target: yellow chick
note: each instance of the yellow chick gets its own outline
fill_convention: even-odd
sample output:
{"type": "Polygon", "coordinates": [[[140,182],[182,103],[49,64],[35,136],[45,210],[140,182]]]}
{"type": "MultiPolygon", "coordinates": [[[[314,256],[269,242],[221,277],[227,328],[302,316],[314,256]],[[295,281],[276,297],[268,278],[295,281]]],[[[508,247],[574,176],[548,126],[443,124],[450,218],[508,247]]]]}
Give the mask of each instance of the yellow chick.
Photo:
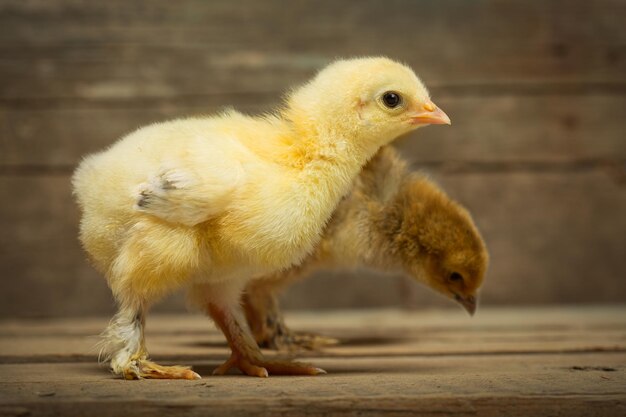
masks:
{"type": "Polygon", "coordinates": [[[248,375],[289,374],[316,374],[323,371],[301,363],[266,361],[255,344],[239,305],[242,290],[251,277],[270,274],[302,261],[317,245],[324,226],[362,168],[381,146],[405,133],[427,124],[450,124],[447,116],[432,103],[425,87],[410,68],[385,58],[362,58],[335,62],[318,73],[311,81],[290,93],[283,107],[271,115],[251,117],[232,111],[210,117],[188,118],[150,125],[135,131],[102,152],[84,158],[73,177],[74,192],[82,212],[79,238],[96,267],[104,274],[120,309],[105,332],[102,353],[114,372],[127,378],[200,378],[189,367],[161,366],[149,360],[143,336],[144,320],[149,307],[167,293],[182,287],[191,288],[192,299],[212,317],[227,339],[233,355],[215,371],[220,375],[235,366],[248,375]]]}
{"type": "Polygon", "coordinates": [[[250,282],[243,299],[247,319],[257,342],[263,346],[281,349],[290,349],[294,347],[314,348],[335,343],[335,340],[305,333],[299,334],[290,331],[285,324],[277,302],[276,294],[278,290],[294,280],[318,269],[364,266],[385,272],[404,272],[436,291],[458,302],[473,316],[477,306],[477,292],[482,283],[488,264],[488,254],[484,243],[467,210],[452,200],[437,186],[423,175],[408,172],[405,163],[392,147],[383,147],[364,169],[358,178],[350,195],[339,204],[316,249],[306,260],[286,271],[250,282]]]}

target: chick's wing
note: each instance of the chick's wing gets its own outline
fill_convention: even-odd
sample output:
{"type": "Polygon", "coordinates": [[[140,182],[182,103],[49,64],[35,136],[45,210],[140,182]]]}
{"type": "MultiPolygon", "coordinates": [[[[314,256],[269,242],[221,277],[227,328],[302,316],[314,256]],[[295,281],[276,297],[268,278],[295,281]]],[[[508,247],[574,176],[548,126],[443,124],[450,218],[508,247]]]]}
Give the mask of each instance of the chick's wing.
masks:
{"type": "Polygon", "coordinates": [[[225,210],[232,200],[233,193],[242,180],[243,176],[243,170],[240,165],[231,161],[221,160],[217,156],[199,169],[195,166],[186,166],[182,161],[170,162],[163,165],[159,171],[137,187],[135,209],[173,223],[179,223],[190,226],[196,225],[205,221],[225,210]]]}

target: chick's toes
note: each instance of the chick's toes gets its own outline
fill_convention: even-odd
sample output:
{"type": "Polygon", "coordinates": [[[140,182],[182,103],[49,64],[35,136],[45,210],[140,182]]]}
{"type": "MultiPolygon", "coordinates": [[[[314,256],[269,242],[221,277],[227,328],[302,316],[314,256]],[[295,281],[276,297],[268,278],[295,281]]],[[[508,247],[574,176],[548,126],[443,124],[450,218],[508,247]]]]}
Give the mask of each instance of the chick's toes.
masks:
{"type": "Polygon", "coordinates": [[[262,357],[250,358],[234,352],[227,361],[214,370],[213,375],[225,375],[231,367],[236,367],[248,376],[267,377],[270,375],[317,375],[327,373],[323,369],[314,367],[310,365],[293,361],[267,360],[262,357]]]}
{"type": "Polygon", "coordinates": [[[185,366],[163,366],[148,360],[142,360],[137,364],[138,372],[137,378],[142,379],[181,379],[192,380],[201,379],[200,375],[190,369],[192,368],[185,366]]]}
{"type": "Polygon", "coordinates": [[[241,312],[238,303],[227,305],[209,304],[207,310],[217,325],[223,332],[233,353],[228,360],[214,371],[214,375],[223,375],[233,367],[237,367],[245,374],[251,376],[266,377],[270,375],[316,375],[326,373],[325,371],[307,364],[283,360],[268,360],[264,358],[249,328],[246,324],[244,316],[241,312]]]}
{"type": "Polygon", "coordinates": [[[261,347],[282,351],[317,350],[338,344],[340,340],[312,333],[292,331],[286,324],[277,298],[278,288],[273,286],[273,282],[265,282],[264,281],[249,284],[242,298],[242,302],[247,322],[257,343],[261,347]]]}
{"type": "MultiPolygon", "coordinates": [[[[293,331],[286,325],[282,312],[276,302],[271,308],[267,308],[263,311],[256,311],[256,316],[248,315],[248,321],[251,327],[255,329],[254,334],[256,340],[260,347],[283,351],[293,352],[301,350],[319,350],[329,346],[333,346],[339,344],[339,340],[334,338],[308,332],[293,331]],[[259,318],[263,319],[263,326],[257,323],[259,318]]],[[[253,308],[244,304],[247,314],[253,308]]]]}
{"type": "Polygon", "coordinates": [[[340,341],[338,339],[314,333],[293,331],[288,330],[288,331],[285,335],[277,336],[274,341],[275,346],[279,350],[297,351],[298,350],[308,350],[313,351],[320,350],[327,347],[339,345],[340,341]]]}

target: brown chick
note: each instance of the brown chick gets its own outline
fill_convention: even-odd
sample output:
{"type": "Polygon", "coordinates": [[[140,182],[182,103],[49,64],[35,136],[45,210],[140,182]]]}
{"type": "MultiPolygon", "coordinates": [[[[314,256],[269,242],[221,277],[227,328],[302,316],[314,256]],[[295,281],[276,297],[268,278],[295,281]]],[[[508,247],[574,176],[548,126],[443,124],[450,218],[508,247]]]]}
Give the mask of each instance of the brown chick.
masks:
{"type": "Polygon", "coordinates": [[[467,210],[451,199],[436,185],[422,174],[408,172],[405,163],[392,147],[384,147],[368,164],[356,181],[353,191],[339,205],[314,253],[301,264],[282,273],[272,275],[251,282],[244,296],[244,305],[248,321],[258,343],[263,346],[281,349],[296,347],[312,348],[334,343],[334,340],[314,335],[291,332],[285,324],[276,297],[277,292],[288,284],[316,270],[327,268],[347,268],[363,266],[386,272],[404,272],[439,293],[458,302],[473,316],[477,306],[477,292],[483,281],[488,264],[488,254],[482,238],[467,210]]]}

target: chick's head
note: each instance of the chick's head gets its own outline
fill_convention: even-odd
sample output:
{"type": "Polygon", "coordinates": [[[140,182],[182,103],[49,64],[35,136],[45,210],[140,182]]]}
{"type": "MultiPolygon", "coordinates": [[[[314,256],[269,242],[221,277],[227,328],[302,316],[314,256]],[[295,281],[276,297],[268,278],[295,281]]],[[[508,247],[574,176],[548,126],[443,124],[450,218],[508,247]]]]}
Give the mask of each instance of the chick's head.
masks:
{"type": "Polygon", "coordinates": [[[465,208],[450,199],[432,183],[423,177],[410,177],[399,192],[396,204],[388,214],[395,223],[395,227],[391,227],[393,247],[393,252],[406,271],[419,281],[440,293],[460,303],[473,316],[477,306],[477,296],[487,270],[489,258],[485,244],[470,215],[465,208]]]}
{"type": "Polygon", "coordinates": [[[379,147],[402,135],[419,127],[431,124],[451,124],[448,116],[431,101],[427,89],[411,69],[404,65],[383,57],[339,60],[320,71],[309,83],[291,93],[287,105],[293,120],[314,124],[317,128],[354,141],[358,144],[379,147]]]}

